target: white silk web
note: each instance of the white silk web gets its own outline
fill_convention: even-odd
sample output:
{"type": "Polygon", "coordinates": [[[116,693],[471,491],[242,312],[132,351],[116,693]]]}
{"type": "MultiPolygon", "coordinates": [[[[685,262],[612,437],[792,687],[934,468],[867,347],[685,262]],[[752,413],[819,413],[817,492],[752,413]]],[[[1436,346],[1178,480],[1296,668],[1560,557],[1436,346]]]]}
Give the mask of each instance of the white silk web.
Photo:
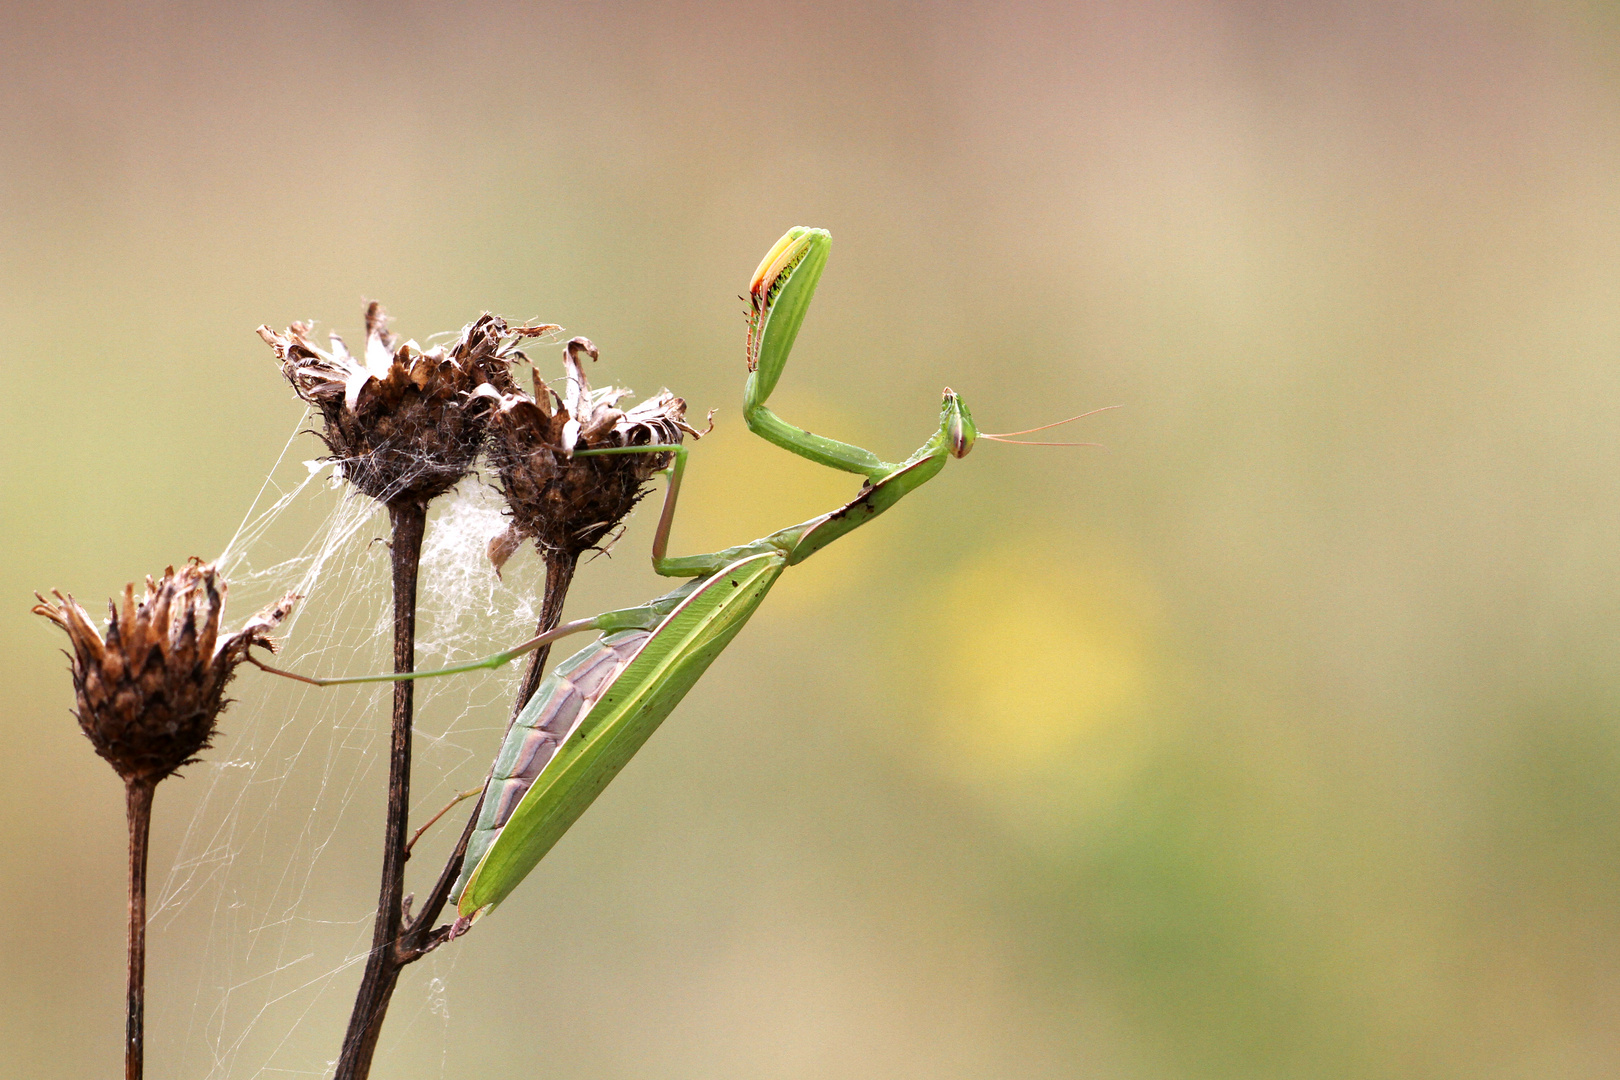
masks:
{"type": "MultiPolygon", "coordinates": [[[[169,809],[190,798],[189,819],[169,870],[153,866],[152,967],[166,973],[148,989],[149,1033],[172,1032],[174,1041],[149,1039],[148,1057],[168,1075],[194,1080],[330,1075],[372,934],[386,790],[390,683],[320,689],[240,668],[214,747],[170,792],[169,809]]],[[[218,563],[229,585],[226,619],[233,626],[290,589],[304,596],[276,636],[285,643],[277,665],[314,676],[382,672],[392,667],[388,517],[378,504],[347,487],[326,462],[299,462],[293,448],[309,445],[296,432],[218,563]]],[[[417,667],[437,667],[495,652],[533,634],[544,573],[532,554],[513,559],[498,579],[485,554],[487,541],[506,527],[499,494],[475,476],[432,505],[419,577],[417,667]]],[[[417,682],[411,821],[424,821],[460,791],[481,781],[503,733],[522,663],[497,671],[417,682]]],[[[441,1041],[450,1016],[444,981],[457,951],[449,948],[405,969],[390,1012],[389,1039],[435,1025],[441,1041]]],[[[408,887],[426,893],[465,820],[454,810],[418,844],[408,868],[408,887]]]]}

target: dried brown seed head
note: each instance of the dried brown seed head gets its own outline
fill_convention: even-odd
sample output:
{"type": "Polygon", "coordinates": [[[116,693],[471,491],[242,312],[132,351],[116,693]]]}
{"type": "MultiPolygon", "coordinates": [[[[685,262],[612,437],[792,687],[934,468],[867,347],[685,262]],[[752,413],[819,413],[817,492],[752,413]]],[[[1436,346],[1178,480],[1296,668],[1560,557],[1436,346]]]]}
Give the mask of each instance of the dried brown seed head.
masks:
{"type": "Polygon", "coordinates": [[[272,646],[267,633],[287,615],[296,597],[292,594],[254,616],[234,634],[220,635],[226,584],[213,567],[194,560],[179,570],[169,567],[158,582],[147,577],[144,597],[137,602],[134,584],[127,585],[121,604],[113,603],[105,637],[93,625],[87,612],[70,597],[53,591],[54,603],[41,596],[33,610],[64,628],[72,644],[71,666],[80,726],[97,751],[127,781],[155,783],[194,759],[194,755],[207,747],[224,704],[223,690],[252,645],[272,646]]]}
{"type": "Polygon", "coordinates": [[[517,347],[523,340],[557,331],[549,324],[511,327],[498,316],[487,313],[465,327],[455,345],[423,350],[413,342],[399,343],[380,304],[373,302],[366,309],[366,346],[362,356],[351,355],[341,338],[332,334],[329,352],[314,345],[309,324],[295,323],[282,334],[262,325],[257,332],[275,351],[284,373],[300,398],[319,408],[325,421],[322,436],[345,477],[366,494],[383,502],[407,499],[426,501],[448,490],[471,470],[484,436],[489,403],[472,392],[482,384],[513,391],[508,364],[524,357],[517,347]]]}
{"type": "Polygon", "coordinates": [[[598,349],[587,339],[577,336],[564,347],[565,376],[563,393],[556,393],[535,375],[533,395],[516,390],[504,391],[489,383],[475,392],[490,400],[490,460],[498,472],[514,523],[507,534],[491,542],[490,555],[498,568],[525,538],[533,538],[545,555],[573,559],[600,543],[633,509],[651,475],[669,464],[670,453],[576,456],[582,449],[679,444],[686,433],[702,437],[686,420],[686,403],[667,390],[625,411],[618,404],[630,391],[612,387],[592,390],[582,364],[583,357],[598,358],[598,349]]]}

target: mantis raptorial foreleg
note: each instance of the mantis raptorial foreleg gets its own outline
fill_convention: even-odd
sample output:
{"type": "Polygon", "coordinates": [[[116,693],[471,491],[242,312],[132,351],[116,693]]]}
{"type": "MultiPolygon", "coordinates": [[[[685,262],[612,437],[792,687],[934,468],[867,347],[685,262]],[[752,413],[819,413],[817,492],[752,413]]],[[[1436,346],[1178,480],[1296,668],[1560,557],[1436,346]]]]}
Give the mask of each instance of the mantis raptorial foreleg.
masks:
{"type": "Polygon", "coordinates": [[[894,468],[865,449],[814,434],[782,420],[765,405],[783,371],[827,259],[831,236],[825,230],[790,229],[765,256],[749,284],[749,376],[745,385],[743,415],[751,432],[789,451],[832,468],[863,475],[874,481],[894,468]]]}

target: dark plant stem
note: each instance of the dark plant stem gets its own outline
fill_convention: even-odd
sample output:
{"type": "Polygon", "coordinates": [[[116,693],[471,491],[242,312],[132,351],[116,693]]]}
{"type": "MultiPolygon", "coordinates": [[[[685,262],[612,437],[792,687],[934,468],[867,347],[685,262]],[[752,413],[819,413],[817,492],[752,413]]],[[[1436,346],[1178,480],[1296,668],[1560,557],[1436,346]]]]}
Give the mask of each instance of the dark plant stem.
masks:
{"type": "MultiPolygon", "coordinates": [[[[461,870],[467,846],[481,810],[483,799],[482,794],[474,803],[461,836],[419,914],[410,921],[401,942],[402,964],[412,962],[448,939],[450,926],[434,927],[449,898],[449,892],[461,870]]],[[[546,583],[536,634],[543,633],[559,624],[577,562],[577,557],[565,555],[546,555],[546,583]]],[[[548,659],[551,647],[549,643],[532,654],[514,703],[508,730],[537,688],[548,659]]]]}
{"type": "Polygon", "coordinates": [[[146,912],[146,883],[151,812],[155,784],[151,780],[126,780],[126,805],[129,833],[129,897],[125,1071],[126,1080],[141,1080],[144,1068],[144,995],[146,912]]]}
{"type": "MultiPolygon", "coordinates": [[[[536,635],[555,628],[560,622],[564,604],[577,566],[577,554],[547,552],[544,556],[546,572],[545,590],[536,635]]],[[[536,650],[531,656],[514,702],[510,723],[515,720],[539,686],[549,654],[551,646],[547,644],[536,650]]]]}
{"type": "MultiPolygon", "coordinates": [[[[382,876],[371,951],[351,1016],[335,1074],[335,1080],[363,1080],[367,1077],[382,1025],[401,966],[396,949],[403,917],[404,873],[407,852],[414,681],[394,682],[389,782],[382,876]]],[[[401,673],[413,671],[417,582],[426,518],[426,504],[409,498],[390,503],[393,604],[394,672],[401,673]]]]}
{"type": "MultiPolygon", "coordinates": [[[[418,914],[411,918],[405,906],[404,871],[407,853],[413,682],[395,682],[393,734],[383,876],[371,951],[333,1080],[367,1080],[381,1029],[401,969],[450,939],[450,925],[435,927],[459,872],[483,801],[477,799],[459,840],[418,914]]],[[[394,608],[395,671],[413,671],[417,576],[426,515],[425,505],[413,504],[391,505],[394,608]]],[[[545,590],[537,633],[558,626],[577,560],[566,556],[548,557],[545,590]]],[[[550,651],[548,644],[532,654],[513,709],[514,719],[538,686],[550,651]]]]}

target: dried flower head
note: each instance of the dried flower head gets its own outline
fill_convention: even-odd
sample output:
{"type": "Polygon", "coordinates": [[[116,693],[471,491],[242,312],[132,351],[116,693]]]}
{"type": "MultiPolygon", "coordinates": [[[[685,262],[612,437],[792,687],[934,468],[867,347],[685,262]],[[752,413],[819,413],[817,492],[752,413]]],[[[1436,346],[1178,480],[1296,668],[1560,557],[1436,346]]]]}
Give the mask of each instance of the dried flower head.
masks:
{"type": "Polygon", "coordinates": [[[339,336],[330,335],[330,352],[313,345],[310,325],[296,322],[282,334],[262,325],[257,332],[275,350],[284,374],[302,399],[320,409],[325,422],[322,436],[345,477],[366,494],[386,503],[405,498],[424,502],[452,488],[472,468],[484,437],[489,401],[472,393],[482,383],[513,390],[507,364],[523,356],[516,344],[559,329],[549,324],[509,327],[502,318],[487,313],[465,327],[455,345],[422,350],[413,340],[402,344],[387,328],[387,316],[380,304],[373,302],[366,308],[366,346],[362,357],[352,356],[339,336]]]}
{"type": "Polygon", "coordinates": [[[613,387],[591,389],[581,358],[598,359],[599,351],[587,338],[575,337],[564,346],[565,392],[558,394],[534,374],[534,394],[501,390],[491,383],[478,388],[474,395],[487,398],[495,405],[490,417],[490,460],[498,472],[513,521],[507,533],[491,541],[489,553],[497,568],[527,539],[533,539],[546,557],[573,559],[598,544],[636,505],[650,476],[670,463],[670,453],[576,456],[578,450],[680,443],[686,433],[702,437],[686,420],[686,402],[667,390],[625,411],[618,404],[631,391],[613,387]]]}
{"type": "Polygon", "coordinates": [[[145,596],[137,603],[134,584],[126,586],[121,609],[113,602],[105,637],[93,626],[88,613],[70,597],[54,591],[55,604],[41,596],[33,610],[65,629],[73,646],[71,664],[80,726],[97,751],[128,782],[154,783],[174,772],[207,746],[224,705],[223,690],[252,645],[272,646],[266,634],[286,616],[296,598],[292,593],[252,618],[234,634],[220,635],[225,586],[214,567],[195,560],[178,570],[169,567],[158,582],[147,577],[145,596]]]}

